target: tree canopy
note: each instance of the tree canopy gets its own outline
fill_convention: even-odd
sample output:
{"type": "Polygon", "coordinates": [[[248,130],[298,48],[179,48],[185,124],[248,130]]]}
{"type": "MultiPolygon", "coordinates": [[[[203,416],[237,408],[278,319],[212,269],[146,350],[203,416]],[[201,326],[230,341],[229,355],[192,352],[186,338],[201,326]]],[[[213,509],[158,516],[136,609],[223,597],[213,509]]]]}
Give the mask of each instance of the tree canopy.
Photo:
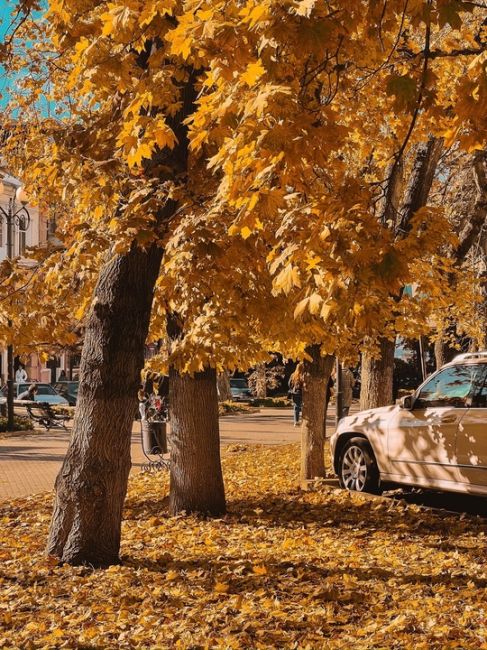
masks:
{"type": "MultiPolygon", "coordinates": [[[[56,210],[63,249],[43,255],[47,262],[28,285],[38,297],[40,283],[48,289],[47,310],[43,304],[28,315],[13,303],[11,311],[32,343],[60,336],[56,313],[76,331],[92,303],[92,288],[101,264],[111,256],[128,250],[134,242],[145,248],[155,244],[166,250],[156,293],[152,336],[163,337],[167,313],[176,313],[185,333],[173,342],[169,362],[191,372],[208,364],[229,368],[259,360],[271,342],[288,353],[302,354],[307,343],[321,343],[324,351],[350,354],[364,339],[421,329],[430,311],[453,303],[444,279],[458,271],[443,252],[455,236],[441,206],[424,206],[412,218],[405,233],[401,231],[402,216],[383,209],[389,200],[387,189],[399,165],[409,165],[417,145],[432,136],[471,152],[486,145],[485,99],[487,93],[484,15],[475,3],[448,0],[327,3],[305,0],[81,2],[77,0],[52,0],[47,11],[33,2],[17,3],[18,21],[2,51],[12,71],[25,70],[4,127],[9,133],[8,161],[46,211],[56,210]],[[418,285],[414,297],[402,295],[406,284],[418,285]],[[47,101],[51,111],[39,108],[40,97],[47,101]]],[[[470,303],[477,298],[470,276],[462,285],[462,300],[470,303]]]]}

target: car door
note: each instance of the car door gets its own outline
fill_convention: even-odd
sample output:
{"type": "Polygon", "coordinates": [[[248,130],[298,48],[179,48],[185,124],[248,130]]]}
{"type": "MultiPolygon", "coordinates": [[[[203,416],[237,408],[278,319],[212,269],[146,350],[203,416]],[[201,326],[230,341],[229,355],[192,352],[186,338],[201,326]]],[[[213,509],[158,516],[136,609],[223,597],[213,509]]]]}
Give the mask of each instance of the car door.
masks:
{"type": "Polygon", "coordinates": [[[394,412],[389,424],[388,433],[388,450],[391,472],[420,485],[438,485],[438,481],[445,482],[457,482],[459,478],[456,455],[456,438],[458,429],[468,409],[473,377],[472,366],[460,364],[444,368],[430,378],[416,393],[411,410],[398,408],[394,412]]]}
{"type": "Polygon", "coordinates": [[[456,453],[459,466],[460,480],[467,485],[478,486],[487,490],[487,364],[478,364],[479,370],[472,397],[472,405],[461,422],[457,435],[457,446],[456,453]]]}

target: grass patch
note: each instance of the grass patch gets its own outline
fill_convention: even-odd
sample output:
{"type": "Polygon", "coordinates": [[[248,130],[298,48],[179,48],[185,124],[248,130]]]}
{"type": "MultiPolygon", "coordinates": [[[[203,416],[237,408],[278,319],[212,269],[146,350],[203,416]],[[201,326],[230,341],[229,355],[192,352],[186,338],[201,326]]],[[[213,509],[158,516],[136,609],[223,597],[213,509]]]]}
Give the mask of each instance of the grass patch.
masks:
{"type": "Polygon", "coordinates": [[[219,416],[231,415],[235,414],[244,413],[255,413],[258,409],[252,404],[241,402],[226,401],[219,403],[219,416]]]}

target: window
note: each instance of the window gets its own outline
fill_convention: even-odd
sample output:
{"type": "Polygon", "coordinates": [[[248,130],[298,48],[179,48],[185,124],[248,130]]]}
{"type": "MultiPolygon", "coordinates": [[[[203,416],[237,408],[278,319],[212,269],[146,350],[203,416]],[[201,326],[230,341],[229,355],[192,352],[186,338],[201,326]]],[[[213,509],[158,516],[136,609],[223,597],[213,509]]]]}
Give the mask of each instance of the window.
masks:
{"type": "Polygon", "coordinates": [[[234,388],[237,388],[244,389],[248,388],[247,382],[245,379],[233,378],[234,379],[230,379],[230,386],[234,388]]]}
{"type": "Polygon", "coordinates": [[[481,368],[477,365],[457,365],[446,368],[433,377],[421,390],[416,399],[414,405],[414,409],[419,409],[431,407],[450,406],[458,408],[465,408],[469,407],[468,398],[472,391],[472,387],[481,373],[481,368]]]}
{"type": "Polygon", "coordinates": [[[487,408],[487,363],[482,377],[479,377],[479,379],[476,393],[474,397],[473,403],[473,407],[478,408],[487,408]]]}

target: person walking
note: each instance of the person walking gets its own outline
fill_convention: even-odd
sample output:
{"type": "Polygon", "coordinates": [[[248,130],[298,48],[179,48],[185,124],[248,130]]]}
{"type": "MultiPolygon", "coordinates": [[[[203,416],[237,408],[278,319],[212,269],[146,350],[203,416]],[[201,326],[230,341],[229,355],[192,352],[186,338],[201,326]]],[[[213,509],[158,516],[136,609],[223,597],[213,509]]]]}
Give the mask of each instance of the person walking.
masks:
{"type": "Polygon", "coordinates": [[[352,402],[353,394],[353,389],[355,381],[354,375],[351,370],[347,367],[342,365],[342,371],[341,375],[342,383],[342,407],[341,418],[348,416],[352,402]]]}
{"type": "Polygon", "coordinates": [[[15,376],[15,380],[17,384],[25,383],[28,379],[28,376],[24,366],[20,364],[16,372],[15,376]]]}
{"type": "Polygon", "coordinates": [[[302,408],[303,390],[304,382],[304,366],[303,362],[299,362],[294,372],[291,376],[289,382],[289,392],[293,405],[294,425],[295,427],[299,425],[302,408]]]}

